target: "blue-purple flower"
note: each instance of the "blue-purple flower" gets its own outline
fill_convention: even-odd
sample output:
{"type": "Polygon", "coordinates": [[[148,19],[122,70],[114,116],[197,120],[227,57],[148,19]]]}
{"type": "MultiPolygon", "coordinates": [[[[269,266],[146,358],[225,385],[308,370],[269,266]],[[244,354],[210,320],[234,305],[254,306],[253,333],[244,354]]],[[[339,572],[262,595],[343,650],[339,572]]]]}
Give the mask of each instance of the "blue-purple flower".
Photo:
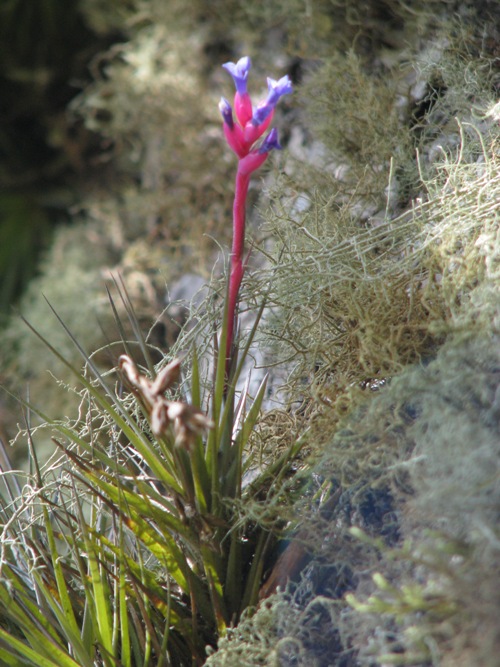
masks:
{"type": "Polygon", "coordinates": [[[236,88],[233,108],[225,98],[220,99],[219,107],[223,120],[223,131],[228,144],[238,157],[238,162],[233,209],[233,238],[231,254],[231,266],[228,289],[227,306],[226,365],[226,375],[230,378],[233,361],[234,332],[237,325],[237,312],[240,287],[245,269],[244,254],[245,236],[246,202],[251,176],[266,160],[271,150],[281,149],[277,130],[273,128],[262,141],[260,141],[271,124],[275,108],[281,96],[292,92],[292,83],[287,75],[277,81],[268,77],[268,96],[254,110],[247,88],[248,75],[251,65],[250,57],[243,57],[236,63],[229,62],[222,65],[233,77],[236,88]]]}
{"type": "Polygon", "coordinates": [[[268,95],[266,99],[258,105],[253,114],[252,121],[253,125],[259,125],[264,122],[276,106],[281,96],[291,93],[293,89],[291,81],[287,75],[277,81],[271,78],[267,78],[268,86],[268,95]]]}
{"type": "Polygon", "coordinates": [[[222,97],[219,103],[219,109],[223,119],[224,123],[232,130],[234,126],[233,112],[230,104],[226,98],[222,97]]]}
{"type": "Polygon", "coordinates": [[[292,92],[292,84],[289,77],[285,76],[278,80],[267,78],[268,90],[267,96],[254,110],[247,89],[248,74],[251,66],[250,57],[243,57],[236,63],[229,62],[222,65],[233,77],[236,88],[234,99],[234,117],[232,107],[226,99],[222,98],[219,104],[219,108],[224,122],[223,126],[226,139],[229,145],[239,158],[241,169],[247,174],[256,169],[262,164],[270,151],[274,149],[281,149],[278,139],[277,130],[273,129],[259,146],[255,147],[256,143],[264,134],[271,123],[275,108],[280,98],[284,95],[292,92]]]}
{"type": "Polygon", "coordinates": [[[282,146],[280,144],[278,140],[278,132],[276,128],[273,128],[264,140],[258,150],[259,154],[269,153],[272,149],[278,150],[282,150],[282,146]]]}
{"type": "Polygon", "coordinates": [[[237,92],[241,95],[245,94],[247,91],[247,84],[248,74],[251,67],[251,61],[249,57],[243,57],[236,63],[229,62],[222,65],[232,76],[236,87],[237,92]]]}

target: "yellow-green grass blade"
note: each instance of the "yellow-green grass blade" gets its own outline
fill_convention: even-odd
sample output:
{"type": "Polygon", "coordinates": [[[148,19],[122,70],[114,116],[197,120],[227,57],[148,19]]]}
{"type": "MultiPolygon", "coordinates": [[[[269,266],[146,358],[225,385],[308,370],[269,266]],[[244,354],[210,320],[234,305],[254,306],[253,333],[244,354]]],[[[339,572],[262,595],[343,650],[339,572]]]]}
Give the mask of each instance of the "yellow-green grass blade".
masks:
{"type": "Polygon", "coordinates": [[[62,599],[60,605],[51,592],[45,585],[41,577],[35,572],[33,575],[40,593],[42,593],[46,602],[57,620],[58,625],[61,632],[65,637],[78,663],[82,667],[93,667],[94,663],[93,656],[94,651],[92,647],[89,653],[82,640],[79,628],[74,626],[73,621],[66,617],[65,610],[63,606],[62,599]]]}
{"type": "MultiPolygon", "coordinates": [[[[79,642],[79,630],[65,578],[57,548],[52,525],[46,505],[44,503],[42,508],[45,528],[48,542],[48,548],[52,561],[52,565],[55,577],[62,613],[62,620],[68,634],[77,645],[79,642]]],[[[51,596],[46,594],[46,598],[50,604],[51,596]]],[[[39,577],[39,586],[42,584],[39,577]]]]}
{"type": "Polygon", "coordinates": [[[260,385],[254,400],[247,414],[237,435],[233,446],[234,450],[231,464],[226,473],[225,480],[223,480],[223,491],[224,495],[232,498],[239,498],[241,495],[241,489],[243,465],[243,451],[254,428],[260,412],[267,385],[267,374],[260,385]]]}
{"type": "Polygon", "coordinates": [[[211,513],[218,514],[219,498],[219,481],[218,460],[221,434],[220,425],[220,415],[224,404],[226,388],[226,347],[228,331],[228,311],[229,281],[227,281],[220,338],[218,345],[216,335],[214,335],[214,352],[215,372],[211,405],[211,416],[215,426],[209,432],[207,440],[206,457],[206,462],[211,484],[211,498],[212,504],[211,513]]]}
{"type": "Polygon", "coordinates": [[[4,563],[2,567],[2,581],[0,585],[0,600],[4,609],[4,615],[19,627],[27,637],[41,635],[50,647],[58,643],[60,639],[55,629],[34,599],[29,596],[26,584],[12,568],[9,564],[4,563]]]}
{"type": "MultiPolygon", "coordinates": [[[[205,445],[201,436],[197,436],[193,445],[191,452],[191,463],[195,495],[196,506],[200,514],[207,514],[211,505],[211,487],[209,471],[205,457],[205,445]]],[[[193,347],[191,367],[191,404],[200,410],[201,404],[201,386],[200,382],[198,357],[196,347],[193,347]]]]}
{"type": "MultiPolygon", "coordinates": [[[[199,608],[206,614],[210,615],[210,607],[207,602],[207,597],[203,589],[203,585],[192,571],[184,553],[171,533],[169,526],[161,528],[147,520],[149,516],[151,507],[149,503],[141,504],[141,499],[131,492],[116,488],[111,485],[106,484],[106,490],[111,494],[111,500],[105,498],[105,493],[101,494],[95,489],[101,499],[106,502],[112,511],[119,515],[122,522],[131,532],[165,568],[187,596],[191,593],[195,595],[199,608]]],[[[196,532],[186,533],[187,528],[183,527],[183,533],[187,536],[185,541],[190,543],[194,555],[196,553],[199,536],[196,532]]],[[[87,531],[94,533],[95,538],[103,542],[104,537],[88,526],[87,531]]],[[[160,522],[168,520],[167,513],[160,511],[157,516],[160,522]]],[[[107,541],[107,546],[117,552],[107,541]]],[[[92,480],[93,483],[98,481],[102,484],[103,480],[92,480]]],[[[173,530],[174,535],[178,535],[177,531],[173,530]]]]}
{"type": "Polygon", "coordinates": [[[112,615],[110,591],[99,552],[99,547],[86,523],[76,489],[74,487],[74,493],[79,519],[79,523],[88,563],[88,575],[90,579],[93,598],[87,595],[87,608],[92,617],[94,630],[98,636],[102,648],[103,658],[106,664],[110,663],[107,657],[112,655],[113,646],[112,615]]]}
{"type": "Polygon", "coordinates": [[[224,592],[219,570],[220,566],[219,560],[211,548],[207,546],[201,547],[205,573],[208,583],[212,607],[219,634],[223,634],[230,622],[227,611],[224,599],[224,592]]]}
{"type": "Polygon", "coordinates": [[[257,604],[265,559],[265,555],[271,538],[271,534],[264,531],[260,533],[250,569],[245,581],[245,585],[239,611],[240,615],[246,608],[257,604]]]}
{"type": "Polygon", "coordinates": [[[11,635],[4,630],[0,630],[0,636],[6,645],[12,649],[12,655],[19,654],[31,660],[34,665],[46,664],[51,667],[79,667],[77,663],[71,658],[61,645],[59,636],[51,622],[46,616],[46,611],[29,598],[26,593],[25,585],[10,568],[4,565],[3,575],[7,578],[11,587],[17,592],[15,596],[4,585],[0,585],[0,599],[5,610],[4,615],[14,623],[24,635],[27,643],[11,635]]]}
{"type": "Polygon", "coordinates": [[[123,554],[123,542],[120,546],[121,552],[119,559],[118,596],[118,607],[119,611],[118,618],[120,633],[120,654],[123,667],[131,667],[132,663],[131,651],[130,630],[128,611],[127,594],[127,587],[125,574],[126,570],[126,561],[123,554]]]}
{"type": "MultiPolygon", "coordinates": [[[[152,532],[151,521],[163,532],[167,530],[187,541],[192,540],[194,536],[183,522],[168,509],[174,509],[168,506],[158,507],[153,504],[146,493],[142,494],[132,491],[114,482],[109,482],[91,472],[85,474],[88,486],[95,492],[99,489],[99,496],[114,513],[119,512],[126,524],[130,519],[147,532],[152,532]]],[[[75,477],[85,483],[84,478],[75,477]]]]}
{"type": "MultiPolygon", "coordinates": [[[[137,513],[127,512],[127,510],[116,505],[114,511],[119,514],[124,526],[126,526],[139,541],[157,558],[159,562],[164,564],[178,585],[185,591],[189,591],[187,580],[189,573],[189,566],[183,553],[172,536],[166,531],[159,532],[158,529],[137,513]]],[[[98,536],[100,540],[102,536],[98,536]]]]}
{"type": "MultiPolygon", "coordinates": [[[[146,440],[144,435],[130,417],[118,399],[106,384],[92,361],[84,351],[71,333],[49,304],[55,315],[86,361],[105,393],[111,399],[110,403],[84,375],[78,370],[44,337],[23,317],[23,320],[31,330],[61,362],[65,365],[89,393],[95,401],[97,405],[103,409],[127,438],[132,445],[144,459],[156,476],[161,480],[166,471],[162,461],[153,450],[151,443],[146,440]]],[[[175,486],[175,479],[171,477],[170,482],[175,486]]],[[[47,419],[50,425],[54,420],[47,419]]],[[[35,412],[41,416],[40,411],[35,412]]]]}
{"type": "MultiPolygon", "coordinates": [[[[189,642],[194,642],[196,638],[192,630],[191,612],[184,603],[179,601],[171,594],[167,568],[165,566],[165,581],[163,586],[159,581],[158,572],[144,567],[140,558],[133,558],[120,551],[120,547],[113,543],[103,536],[96,536],[109,551],[114,554],[120,554],[125,563],[124,571],[127,575],[126,588],[128,597],[136,599],[137,595],[137,589],[140,589],[157,611],[161,613],[169,623],[169,627],[174,628],[189,642]]],[[[209,623],[213,616],[213,612],[207,590],[204,589],[202,583],[196,575],[191,574],[189,580],[189,591],[183,591],[185,595],[190,592],[195,603],[197,612],[209,623]]]]}
{"type": "MultiPolygon", "coordinates": [[[[20,654],[26,660],[21,664],[25,667],[31,666],[36,667],[81,667],[81,665],[73,660],[67,653],[65,653],[55,645],[51,645],[49,653],[52,657],[48,657],[42,654],[37,650],[30,647],[21,640],[12,636],[0,627],[0,638],[4,651],[8,651],[10,655],[16,657],[20,654]]],[[[38,638],[36,644],[39,645],[38,638]]]]}

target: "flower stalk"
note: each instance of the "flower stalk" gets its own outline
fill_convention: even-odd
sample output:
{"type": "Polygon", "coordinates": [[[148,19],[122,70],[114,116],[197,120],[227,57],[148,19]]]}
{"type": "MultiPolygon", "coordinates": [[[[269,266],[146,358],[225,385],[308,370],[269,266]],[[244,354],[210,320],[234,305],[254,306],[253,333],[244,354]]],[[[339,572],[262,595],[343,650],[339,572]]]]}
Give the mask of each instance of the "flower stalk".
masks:
{"type": "Polygon", "coordinates": [[[234,108],[235,118],[230,104],[225,98],[221,99],[219,106],[223,121],[223,128],[227,143],[238,158],[233,209],[233,237],[230,264],[227,311],[226,362],[226,377],[229,377],[232,364],[240,287],[245,270],[244,255],[246,215],[246,203],[251,175],[265,162],[271,150],[280,148],[277,130],[273,128],[259,145],[259,141],[271,124],[276,106],[281,96],[292,92],[292,85],[288,75],[277,81],[268,77],[268,95],[254,110],[247,88],[248,73],[251,67],[250,57],[243,57],[236,63],[229,62],[222,66],[232,75],[235,85],[234,108]]]}

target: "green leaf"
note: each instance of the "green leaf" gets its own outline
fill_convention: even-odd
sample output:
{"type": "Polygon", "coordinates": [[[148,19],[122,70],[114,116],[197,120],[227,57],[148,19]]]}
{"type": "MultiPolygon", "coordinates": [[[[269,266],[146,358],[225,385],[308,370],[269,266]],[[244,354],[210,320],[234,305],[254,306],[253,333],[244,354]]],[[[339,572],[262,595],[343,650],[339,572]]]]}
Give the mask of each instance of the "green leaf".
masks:
{"type": "Polygon", "coordinates": [[[240,614],[248,607],[257,604],[265,559],[265,555],[271,538],[271,533],[262,531],[259,536],[258,542],[254,554],[251,567],[245,581],[245,588],[241,599],[240,610],[240,614]]]}
{"type": "Polygon", "coordinates": [[[109,586],[105,577],[100,557],[98,544],[94,541],[85,521],[76,490],[74,489],[75,500],[79,518],[79,523],[88,561],[88,570],[92,587],[93,599],[87,594],[86,598],[88,611],[91,615],[94,628],[97,632],[103,651],[103,660],[108,664],[107,656],[111,656],[113,652],[112,612],[109,586]]]}
{"type": "Polygon", "coordinates": [[[223,482],[223,495],[233,498],[239,498],[241,495],[241,488],[243,464],[243,455],[244,449],[253,430],[257,421],[260,412],[267,385],[268,376],[266,375],[260,385],[252,405],[244,420],[242,425],[236,437],[233,447],[233,454],[231,464],[226,473],[223,482]]]}
{"type": "MultiPolygon", "coordinates": [[[[95,365],[77,341],[49,303],[49,306],[54,313],[56,317],[70,337],[106,394],[111,399],[111,403],[84,376],[29,323],[26,319],[22,318],[28,327],[71,372],[89,393],[95,401],[111,418],[116,425],[128,439],[130,443],[144,459],[158,479],[162,479],[167,475],[170,485],[174,488],[178,485],[174,477],[167,472],[163,463],[143,434],[125,410],[118,399],[104,381],[95,365]]],[[[44,420],[57,428],[61,425],[48,418],[39,411],[33,410],[44,420]]],[[[25,401],[20,402],[32,409],[25,401]]],[[[67,432],[67,428],[60,432],[67,432]]]]}
{"type": "Polygon", "coordinates": [[[130,518],[142,526],[150,526],[147,532],[152,533],[151,524],[146,522],[153,522],[163,530],[168,530],[188,541],[193,538],[187,527],[178,517],[173,514],[173,505],[166,500],[162,498],[160,507],[153,505],[149,496],[155,492],[143,482],[138,479],[137,488],[142,490],[143,494],[131,491],[115,482],[109,482],[91,472],[84,473],[91,488],[98,487],[108,498],[107,504],[114,511],[120,511],[126,521],[130,518]]]}
{"type": "MultiPolygon", "coordinates": [[[[69,655],[65,653],[56,646],[52,644],[50,654],[54,656],[54,660],[45,656],[37,650],[31,648],[22,641],[14,637],[0,627],[0,639],[7,648],[2,649],[9,652],[9,655],[16,657],[20,655],[27,659],[32,667],[81,667],[78,663],[73,660],[69,655]]],[[[41,636],[36,638],[41,642],[45,639],[41,636]]],[[[26,667],[25,661],[22,666],[26,667]]]]}
{"type": "Polygon", "coordinates": [[[179,535],[177,528],[182,528],[182,534],[186,532],[180,521],[167,513],[157,510],[149,503],[139,496],[121,487],[117,487],[92,475],[90,482],[100,488],[112,501],[107,503],[113,511],[119,514],[123,523],[148,550],[162,563],[167,566],[169,572],[183,591],[189,592],[187,581],[187,574],[189,570],[185,557],[172,536],[167,531],[172,530],[179,535]],[[159,512],[159,520],[166,524],[164,531],[158,532],[159,528],[151,523],[155,515],[159,512]]]}
{"type": "Polygon", "coordinates": [[[63,633],[77,658],[81,667],[93,667],[94,663],[93,657],[94,651],[92,646],[89,654],[82,641],[79,628],[74,626],[72,620],[65,615],[65,611],[55,598],[50,590],[45,586],[41,577],[34,571],[33,576],[37,584],[38,589],[43,595],[46,602],[57,620],[59,630],[63,633]]]}
{"type": "Polygon", "coordinates": [[[126,560],[123,553],[123,541],[120,546],[121,554],[120,552],[118,587],[119,625],[121,642],[120,643],[120,654],[123,667],[131,667],[131,647],[127,600],[127,589],[125,573],[126,571],[126,560]]]}
{"type": "MultiPolygon", "coordinates": [[[[206,514],[211,506],[211,486],[209,469],[205,457],[205,447],[202,437],[197,436],[191,451],[191,463],[194,486],[196,506],[200,514],[206,514]]],[[[200,382],[198,357],[195,345],[193,348],[191,368],[191,404],[195,407],[199,409],[201,405],[201,386],[200,382]]]]}
{"type": "Polygon", "coordinates": [[[28,639],[33,638],[35,643],[46,656],[52,655],[52,650],[60,640],[55,628],[43,609],[30,597],[26,582],[22,580],[10,565],[4,563],[2,569],[3,580],[8,583],[8,589],[4,582],[0,583],[0,599],[10,618],[22,631],[28,639]]]}
{"type": "Polygon", "coordinates": [[[231,619],[228,618],[227,610],[224,600],[224,591],[217,565],[217,560],[213,551],[208,547],[204,546],[202,549],[203,560],[205,572],[209,586],[210,597],[219,635],[224,633],[231,619]]]}
{"type": "Polygon", "coordinates": [[[83,667],[86,665],[92,667],[93,661],[84,649],[81,641],[80,632],[74,612],[73,607],[63,571],[56,544],[53,530],[46,504],[44,502],[43,507],[43,514],[49,550],[52,561],[52,565],[56,581],[60,604],[60,608],[44,585],[42,579],[35,573],[36,578],[39,589],[43,591],[45,598],[51,607],[73,648],[83,667]]]}

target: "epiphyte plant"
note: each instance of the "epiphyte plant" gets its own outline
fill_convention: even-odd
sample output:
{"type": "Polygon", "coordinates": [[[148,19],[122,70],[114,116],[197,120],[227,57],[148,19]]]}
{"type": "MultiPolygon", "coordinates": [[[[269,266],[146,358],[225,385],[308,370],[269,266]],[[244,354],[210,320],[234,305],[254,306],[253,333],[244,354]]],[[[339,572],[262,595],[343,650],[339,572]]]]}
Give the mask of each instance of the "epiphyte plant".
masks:
{"type": "Polygon", "coordinates": [[[222,96],[219,107],[223,120],[224,133],[228,144],[238,157],[233,208],[233,235],[228,293],[227,317],[226,357],[228,371],[231,364],[239,292],[245,268],[244,253],[246,211],[246,202],[251,175],[265,162],[271,150],[282,148],[278,140],[278,131],[273,127],[260,144],[259,141],[271,124],[276,106],[281,96],[292,92],[292,83],[287,75],[276,81],[267,77],[268,89],[267,97],[254,108],[246,86],[251,63],[250,57],[243,57],[236,63],[229,62],[222,65],[232,76],[236,89],[234,97],[234,112],[229,102],[222,96]]]}
{"type": "Polygon", "coordinates": [[[305,440],[300,438],[262,467],[253,456],[252,434],[258,421],[266,389],[265,377],[249,404],[248,387],[236,398],[236,385],[253,331],[238,356],[234,337],[240,285],[244,272],[245,205],[251,174],[263,164],[272,148],[280,148],[276,130],[268,130],[279,98],[293,90],[288,77],[268,81],[269,95],[253,109],[246,87],[250,58],[225,65],[237,85],[233,111],[228,101],[221,101],[226,139],[238,158],[234,207],[234,235],[220,353],[214,348],[215,370],[213,380],[203,381],[195,345],[186,379],[182,378],[180,358],[155,369],[123,282],[114,283],[138,340],[129,342],[110,291],[110,300],[124,349],[118,360],[119,384],[112,386],[51,306],[53,312],[85,360],[86,372],[82,373],[27,321],[27,325],[77,380],[88,412],[73,422],[48,418],[29,403],[22,403],[58,436],[53,440],[64,455],[45,471],[39,464],[28,432],[34,474],[23,487],[0,474],[0,643],[5,664],[55,667],[180,666],[205,664],[208,645],[213,648],[231,625],[237,624],[244,611],[257,605],[265,568],[276,538],[272,529],[245,512],[255,499],[281,503],[281,485],[305,440]],[[251,484],[243,481],[247,469],[252,472],[251,484]]]}

